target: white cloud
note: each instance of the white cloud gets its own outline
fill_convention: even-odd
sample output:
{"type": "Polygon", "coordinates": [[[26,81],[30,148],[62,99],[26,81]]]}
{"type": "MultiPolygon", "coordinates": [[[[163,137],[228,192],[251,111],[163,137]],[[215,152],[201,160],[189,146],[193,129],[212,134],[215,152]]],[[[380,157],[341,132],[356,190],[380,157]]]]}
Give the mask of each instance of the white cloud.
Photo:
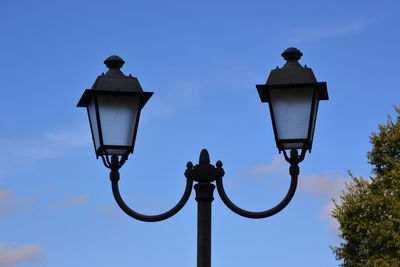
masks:
{"type": "Polygon", "coordinates": [[[120,214],[120,210],[115,206],[94,206],[90,209],[102,215],[107,216],[111,216],[113,215],[120,214]]]}
{"type": "MultiPolygon", "coordinates": [[[[317,195],[324,197],[326,199],[326,203],[318,216],[318,218],[328,222],[331,228],[331,232],[337,236],[339,224],[331,215],[331,212],[334,207],[332,200],[332,198],[337,199],[345,188],[345,183],[350,180],[341,173],[333,172],[327,172],[319,175],[306,175],[300,174],[298,182],[298,192],[303,193],[317,195]]],[[[288,167],[285,163],[282,157],[274,157],[270,163],[265,165],[259,165],[243,171],[240,174],[249,174],[255,177],[252,181],[258,184],[264,184],[265,180],[265,175],[271,175],[288,178],[288,167]]]]}
{"type": "Polygon", "coordinates": [[[45,134],[48,140],[50,140],[54,142],[61,143],[66,146],[75,147],[80,147],[88,145],[91,141],[91,136],[90,132],[88,127],[88,129],[81,129],[73,131],[74,130],[69,130],[56,132],[48,131],[45,134]]]}
{"type": "Polygon", "coordinates": [[[337,197],[340,193],[345,187],[346,178],[336,175],[330,175],[324,174],[326,175],[314,176],[302,176],[299,180],[299,184],[298,188],[301,192],[310,193],[316,194],[332,198],[333,197],[337,197]]]}
{"type": "Polygon", "coordinates": [[[80,195],[73,195],[69,192],[65,192],[64,197],[61,199],[54,202],[53,205],[55,207],[67,207],[82,206],[86,206],[88,203],[90,198],[90,194],[89,193],[85,193],[80,195]]]}
{"type": "Polygon", "coordinates": [[[116,205],[100,205],[89,203],[91,198],[91,194],[87,193],[79,194],[75,195],[70,192],[64,192],[63,197],[54,201],[49,205],[53,208],[65,208],[78,207],[83,208],[91,212],[94,212],[101,215],[106,216],[112,216],[120,213],[119,207],[116,205]]]}
{"type": "Polygon", "coordinates": [[[349,180],[342,176],[336,175],[332,175],[324,174],[326,175],[302,177],[302,179],[299,179],[299,185],[298,187],[300,192],[316,194],[321,196],[325,196],[328,200],[324,206],[323,209],[319,215],[318,218],[322,220],[327,221],[330,227],[330,231],[333,235],[337,236],[339,232],[339,224],[337,220],[330,215],[334,207],[333,198],[338,199],[341,193],[345,188],[345,183],[349,180]]]}
{"type": "Polygon", "coordinates": [[[28,140],[18,140],[10,141],[11,144],[6,149],[15,156],[22,158],[36,160],[40,160],[52,158],[65,154],[81,147],[88,146],[91,142],[91,137],[90,130],[85,128],[85,129],[68,130],[58,131],[47,131],[42,134],[42,136],[37,136],[33,138],[29,138],[28,140]]]}
{"type": "Polygon", "coordinates": [[[0,219],[8,216],[15,211],[17,205],[17,201],[15,195],[12,191],[8,190],[0,190],[0,219]]]}
{"type": "Polygon", "coordinates": [[[65,156],[78,150],[84,147],[89,147],[92,141],[89,127],[72,130],[71,129],[59,131],[48,131],[44,132],[39,135],[35,135],[31,134],[28,139],[27,137],[0,139],[0,143],[3,152],[0,156],[0,174],[2,177],[11,173],[14,175],[26,172],[34,167],[36,163],[43,160],[52,159],[65,156]]]}
{"type": "Polygon", "coordinates": [[[320,26],[322,25],[313,26],[314,28],[299,29],[295,32],[295,36],[293,40],[290,41],[293,43],[297,43],[307,41],[311,41],[331,38],[338,37],[349,34],[361,31],[368,26],[368,22],[361,20],[357,20],[359,21],[354,21],[349,23],[337,25],[328,25],[320,26]]]}
{"type": "Polygon", "coordinates": [[[334,205],[333,201],[329,201],[325,206],[319,217],[319,218],[328,222],[330,227],[331,233],[336,236],[338,235],[339,231],[339,223],[335,218],[331,216],[332,210],[334,209],[334,205]]]}
{"type": "Polygon", "coordinates": [[[30,262],[38,262],[43,261],[45,257],[43,250],[40,246],[36,245],[32,245],[14,246],[7,247],[2,243],[0,243],[0,266],[8,267],[16,264],[30,262]]]}
{"type": "Polygon", "coordinates": [[[273,157],[273,158],[269,164],[264,165],[260,165],[253,167],[248,170],[245,170],[239,173],[243,174],[262,175],[275,173],[283,171],[285,164],[283,158],[278,156],[273,157]]]}
{"type": "MultiPolygon", "coordinates": [[[[333,197],[337,197],[340,193],[345,187],[345,183],[347,180],[344,176],[333,173],[326,173],[319,175],[299,175],[298,190],[301,192],[315,194],[324,196],[332,198],[333,197]]],[[[261,176],[273,174],[287,178],[288,174],[288,164],[286,164],[282,157],[276,156],[271,161],[269,164],[255,166],[247,170],[241,171],[240,174],[249,174],[257,176],[261,176]]]]}
{"type": "Polygon", "coordinates": [[[51,131],[46,131],[43,136],[38,138],[36,142],[27,144],[21,149],[16,150],[19,156],[36,160],[41,160],[58,157],[73,151],[81,147],[89,146],[91,142],[91,135],[89,129],[78,129],[76,130],[68,130],[55,132],[51,131]]]}
{"type": "Polygon", "coordinates": [[[0,219],[2,219],[11,215],[17,211],[19,209],[24,209],[30,206],[35,200],[34,198],[21,199],[17,197],[13,191],[5,189],[0,189],[0,219]]]}

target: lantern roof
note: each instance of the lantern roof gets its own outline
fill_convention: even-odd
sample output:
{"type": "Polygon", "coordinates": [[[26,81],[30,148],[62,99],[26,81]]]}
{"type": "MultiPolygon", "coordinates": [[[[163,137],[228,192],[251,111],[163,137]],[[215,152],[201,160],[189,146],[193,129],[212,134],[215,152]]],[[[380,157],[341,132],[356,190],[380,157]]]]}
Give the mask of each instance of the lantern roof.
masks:
{"type": "Polygon", "coordinates": [[[278,66],[270,72],[270,74],[265,85],[256,85],[262,102],[269,102],[269,97],[267,93],[267,89],[278,88],[288,88],[311,87],[316,87],[318,92],[319,100],[328,100],[328,96],[326,84],[325,82],[317,82],[317,81],[313,72],[312,69],[306,66],[302,66],[298,61],[303,54],[301,51],[293,47],[289,47],[281,54],[283,58],[287,61],[283,67],[279,68],[278,66]]]}
{"type": "Polygon", "coordinates": [[[112,55],[105,60],[104,63],[109,69],[105,74],[103,73],[97,77],[91,89],[86,90],[79,102],[77,106],[80,107],[85,107],[93,94],[100,93],[106,94],[131,95],[142,95],[143,97],[140,102],[140,106],[143,107],[152,94],[152,92],[144,92],[137,78],[129,74],[129,76],[125,75],[120,69],[121,69],[125,62],[123,59],[116,55],[112,55]]]}
{"type": "Polygon", "coordinates": [[[118,91],[127,92],[143,92],[143,91],[137,78],[130,75],[128,76],[124,75],[120,69],[125,63],[123,59],[118,56],[114,55],[107,58],[103,63],[110,69],[106,73],[101,75],[97,77],[91,89],[94,90],[118,91]]]}
{"type": "Polygon", "coordinates": [[[267,85],[270,84],[279,84],[302,83],[316,83],[317,81],[311,68],[301,66],[298,62],[302,55],[303,55],[301,51],[294,47],[290,47],[281,54],[287,62],[282,68],[277,67],[276,69],[272,70],[269,76],[267,81],[267,85]]]}

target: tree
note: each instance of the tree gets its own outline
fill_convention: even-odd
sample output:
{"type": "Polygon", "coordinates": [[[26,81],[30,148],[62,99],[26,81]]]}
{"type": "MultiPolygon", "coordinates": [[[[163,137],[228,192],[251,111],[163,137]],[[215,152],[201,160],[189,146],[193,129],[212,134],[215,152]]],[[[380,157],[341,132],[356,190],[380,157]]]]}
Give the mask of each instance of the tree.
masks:
{"type": "Polygon", "coordinates": [[[371,134],[370,141],[373,147],[368,154],[369,163],[373,166],[373,176],[368,179],[355,177],[350,173],[352,181],[346,184],[346,190],[342,192],[339,200],[334,200],[334,208],[331,215],[339,222],[340,237],[343,241],[339,247],[331,247],[336,256],[336,260],[343,260],[342,266],[400,266],[400,108],[395,108],[397,114],[395,122],[389,115],[386,125],[379,125],[379,132],[371,134]]]}

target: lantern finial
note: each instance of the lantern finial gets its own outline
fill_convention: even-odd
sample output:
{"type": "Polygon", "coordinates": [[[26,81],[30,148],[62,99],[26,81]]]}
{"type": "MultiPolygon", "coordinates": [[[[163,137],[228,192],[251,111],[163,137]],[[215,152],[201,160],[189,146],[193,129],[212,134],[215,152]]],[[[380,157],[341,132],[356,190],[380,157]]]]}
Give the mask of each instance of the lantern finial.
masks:
{"type": "Polygon", "coordinates": [[[104,61],[104,64],[110,69],[121,69],[124,64],[125,63],[123,59],[118,56],[114,55],[113,55],[109,57],[104,61]]]}
{"type": "Polygon", "coordinates": [[[288,48],[281,54],[284,59],[288,61],[298,61],[301,57],[304,54],[301,51],[296,48],[292,47],[291,47],[289,48],[288,48]]]}

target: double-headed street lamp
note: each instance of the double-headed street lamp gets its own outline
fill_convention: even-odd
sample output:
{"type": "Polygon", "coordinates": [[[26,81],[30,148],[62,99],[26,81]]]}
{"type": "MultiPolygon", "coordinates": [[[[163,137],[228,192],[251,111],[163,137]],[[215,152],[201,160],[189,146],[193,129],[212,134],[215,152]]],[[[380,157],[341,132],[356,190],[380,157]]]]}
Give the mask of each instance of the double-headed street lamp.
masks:
{"type": "Polygon", "coordinates": [[[282,201],[272,208],[261,212],[255,212],[244,210],[236,206],[228,197],[224,189],[223,180],[224,172],[221,161],[217,161],[215,165],[210,164],[209,154],[205,148],[201,151],[198,165],[194,165],[189,161],[185,166],[186,187],[181,199],[173,208],[166,212],[158,215],[144,215],[137,212],[128,207],[120,195],[118,184],[120,178],[119,170],[128,158],[129,154],[133,153],[138,124],[141,110],[153,93],[143,91],[137,79],[131,75],[126,76],[119,70],[125,62],[118,56],[110,56],[104,62],[109,69],[107,73],[98,76],[91,89],[87,89],[82,96],[77,106],[87,108],[96,156],[101,157],[105,166],[111,170],[110,176],[114,198],[121,209],[130,216],[138,220],[152,222],[164,220],[174,215],[185,205],[192,191],[193,182],[198,182],[194,185],[198,207],[197,262],[197,267],[211,267],[211,205],[216,182],[217,190],[222,200],[229,209],[242,216],[250,218],[263,218],[271,216],[285,208],[292,198],[296,190],[299,171],[298,165],[304,158],[307,150],[311,151],[319,100],[328,100],[326,82],[317,82],[312,70],[297,63],[302,54],[297,48],[288,48],[281,54],[287,62],[283,67],[272,70],[266,84],[256,85],[261,101],[269,103],[271,118],[276,142],[279,152],[283,152],[285,158],[290,164],[289,172],[291,177],[291,181],[289,189],[282,201]],[[289,156],[286,150],[290,150],[289,156]]]}

